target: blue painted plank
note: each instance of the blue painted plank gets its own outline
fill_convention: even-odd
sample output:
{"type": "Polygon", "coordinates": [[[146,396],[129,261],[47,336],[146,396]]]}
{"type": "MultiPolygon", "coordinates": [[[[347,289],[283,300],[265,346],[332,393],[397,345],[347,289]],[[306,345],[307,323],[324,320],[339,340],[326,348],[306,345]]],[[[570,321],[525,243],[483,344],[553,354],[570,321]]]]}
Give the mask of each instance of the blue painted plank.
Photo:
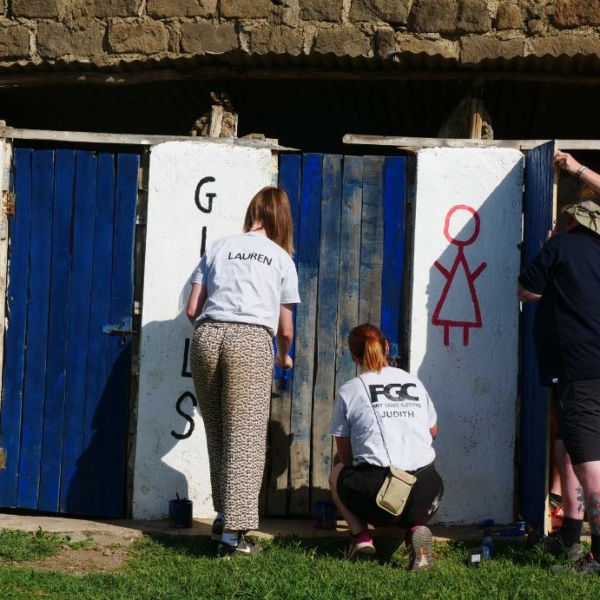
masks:
{"type": "Polygon", "coordinates": [[[344,166],[342,184],[342,216],[340,246],[340,262],[338,304],[336,374],[336,389],[350,379],[356,376],[356,366],[351,357],[347,343],[347,337],[352,328],[358,325],[359,309],[359,277],[362,195],[363,163],[362,157],[346,156],[344,160],[344,166]]]}
{"type": "Polygon", "coordinates": [[[18,209],[9,218],[9,228],[11,248],[7,300],[8,326],[6,336],[0,428],[0,445],[5,449],[7,458],[6,469],[0,471],[0,507],[17,507],[18,503],[17,497],[20,459],[20,437],[23,414],[23,393],[25,354],[25,344],[27,321],[27,296],[29,265],[31,214],[31,187],[32,183],[31,164],[32,151],[27,148],[15,148],[13,157],[14,171],[14,190],[18,199],[18,209]]]}
{"type": "MultiPolygon", "coordinates": [[[[278,381],[274,381],[271,400],[271,408],[269,430],[270,466],[266,494],[266,511],[269,516],[282,516],[287,514],[289,494],[289,460],[291,397],[293,380],[289,380],[284,389],[280,386],[278,381]]],[[[297,250],[299,222],[301,169],[301,154],[282,154],[279,158],[279,187],[285,190],[289,198],[294,224],[294,246],[297,250]]],[[[293,345],[290,353],[293,358],[293,345]]],[[[301,297],[304,291],[300,290],[301,297]]]]}
{"type": "Polygon", "coordinates": [[[69,310],[69,319],[67,373],[63,435],[63,447],[61,479],[60,512],[81,515],[84,471],[85,465],[79,461],[84,451],[84,434],[87,376],[89,323],[92,292],[92,283],[94,239],[94,224],[97,168],[95,152],[78,151],[76,157],[76,167],[74,197],[72,243],[72,277],[71,300],[69,310]]]}
{"type": "MultiPolygon", "coordinates": [[[[126,481],[127,447],[131,378],[131,337],[122,340],[119,336],[110,336],[109,341],[109,376],[106,386],[103,411],[104,421],[103,427],[110,439],[105,448],[104,462],[108,466],[104,471],[104,489],[103,516],[110,518],[124,517],[126,513],[126,481]]],[[[117,161],[115,224],[113,248],[112,295],[110,309],[110,323],[117,323],[133,315],[134,286],[133,273],[134,242],[139,158],[138,154],[118,154],[117,161]]]]}
{"type": "Polygon", "coordinates": [[[18,506],[22,508],[38,509],[41,462],[45,389],[46,381],[47,337],[49,318],[51,237],[52,229],[54,161],[54,152],[50,150],[34,150],[32,158],[32,206],[28,296],[28,324],[26,336],[27,356],[25,366],[25,377],[21,439],[20,470],[18,488],[18,506]]]}
{"type": "Polygon", "coordinates": [[[305,154],[303,158],[300,215],[300,225],[298,243],[298,271],[299,287],[302,292],[302,303],[296,308],[296,325],[294,366],[295,370],[292,393],[290,463],[290,484],[292,493],[289,510],[290,514],[302,514],[306,515],[310,513],[310,497],[309,493],[311,458],[310,451],[311,424],[313,393],[319,254],[322,154],[305,154]]]}
{"type": "Polygon", "coordinates": [[[54,186],[51,258],[51,281],[49,315],[48,344],[52,351],[48,353],[43,428],[42,465],[38,508],[43,511],[58,512],[59,504],[66,374],[67,368],[67,348],[69,321],[71,256],[70,239],[75,171],[75,152],[71,150],[58,150],[55,154],[55,179],[54,186]]]}
{"type": "Polygon", "coordinates": [[[359,323],[369,323],[380,328],[381,310],[382,280],[383,245],[383,183],[384,157],[378,156],[364,156],[363,161],[363,191],[362,214],[359,289],[359,323]]]}
{"type": "Polygon", "coordinates": [[[83,478],[82,515],[102,515],[104,491],[103,486],[105,469],[110,467],[104,463],[105,446],[111,442],[110,433],[103,426],[105,422],[104,415],[107,399],[105,387],[109,372],[108,358],[109,348],[109,336],[102,333],[103,326],[110,324],[110,316],[112,265],[112,254],[115,196],[115,172],[114,155],[99,152],[97,162],[97,175],[93,261],[93,270],[88,350],[87,380],[86,385],[84,433],[84,452],[77,467],[82,470],[83,478]]]}
{"type": "Polygon", "coordinates": [[[335,361],[337,334],[335,325],[337,319],[340,254],[340,239],[342,204],[342,155],[324,155],[323,160],[323,173],[321,215],[320,255],[319,262],[318,291],[316,371],[312,423],[311,501],[315,501],[329,499],[328,477],[332,466],[332,439],[328,432],[329,424],[335,393],[335,361]]]}
{"type": "Polygon", "coordinates": [[[384,213],[383,220],[383,228],[384,234],[382,294],[381,319],[381,328],[390,345],[390,358],[396,359],[401,357],[402,323],[402,304],[405,240],[406,169],[406,159],[402,157],[387,157],[385,160],[383,190],[384,213]]]}
{"type": "MultiPolygon", "coordinates": [[[[520,493],[519,497],[521,517],[531,526],[543,532],[546,494],[545,481],[547,468],[546,458],[548,403],[546,390],[539,382],[536,353],[533,338],[533,318],[536,305],[524,303],[523,307],[522,320],[521,375],[521,427],[520,438],[521,450],[519,476],[520,493]]],[[[524,218],[524,237],[522,257],[523,266],[527,265],[537,254],[549,231],[552,227],[553,213],[553,176],[552,159],[554,152],[554,143],[550,142],[529,151],[526,157],[525,180],[525,191],[523,200],[524,218]]]]}

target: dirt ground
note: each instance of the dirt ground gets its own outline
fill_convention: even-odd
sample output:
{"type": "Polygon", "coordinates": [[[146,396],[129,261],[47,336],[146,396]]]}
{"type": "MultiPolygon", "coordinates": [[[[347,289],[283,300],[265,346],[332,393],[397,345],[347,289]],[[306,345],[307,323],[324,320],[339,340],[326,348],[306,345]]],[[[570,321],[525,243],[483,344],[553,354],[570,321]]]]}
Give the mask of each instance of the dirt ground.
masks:
{"type": "Polygon", "coordinates": [[[77,538],[70,537],[69,541],[61,544],[60,550],[56,555],[38,560],[32,561],[3,561],[13,566],[48,571],[54,571],[80,575],[92,572],[109,572],[118,570],[127,562],[134,538],[125,539],[115,536],[102,536],[99,540],[92,536],[77,536],[77,538]]]}

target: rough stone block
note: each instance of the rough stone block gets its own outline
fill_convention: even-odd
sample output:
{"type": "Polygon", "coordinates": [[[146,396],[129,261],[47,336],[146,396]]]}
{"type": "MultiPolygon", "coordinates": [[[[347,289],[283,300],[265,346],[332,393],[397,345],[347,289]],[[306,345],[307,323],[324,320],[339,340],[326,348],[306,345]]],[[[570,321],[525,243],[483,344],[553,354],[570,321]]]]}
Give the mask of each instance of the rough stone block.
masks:
{"type": "Polygon", "coordinates": [[[261,54],[271,52],[280,53],[278,54],[286,53],[297,55],[301,54],[303,49],[303,37],[300,31],[286,26],[281,26],[277,27],[266,27],[258,28],[247,31],[249,35],[249,51],[261,54]]]}
{"type": "Polygon", "coordinates": [[[252,19],[261,18],[268,18],[271,14],[273,10],[273,3],[269,0],[220,0],[220,5],[221,17],[226,18],[252,19]]]}
{"type": "Polygon", "coordinates": [[[593,26],[600,25],[600,2],[597,0],[557,0],[555,4],[553,24],[558,27],[565,28],[573,28],[581,26],[593,26]]]}
{"type": "Polygon", "coordinates": [[[321,53],[333,53],[339,56],[343,55],[354,56],[367,56],[370,52],[371,47],[370,40],[367,36],[357,29],[349,26],[319,29],[314,50],[321,53]]]}
{"type": "Polygon", "coordinates": [[[492,59],[501,58],[510,59],[519,56],[523,56],[525,52],[525,38],[515,38],[508,40],[502,40],[494,36],[468,36],[460,39],[460,62],[464,64],[476,64],[486,59],[492,59]]]}
{"type": "Polygon", "coordinates": [[[375,30],[375,51],[378,56],[385,57],[391,52],[395,51],[395,31],[391,28],[382,28],[375,30]]]}
{"type": "Polygon", "coordinates": [[[100,18],[137,16],[143,0],[74,0],[75,7],[80,9],[83,15],[100,18]]]}
{"type": "Polygon", "coordinates": [[[0,14],[5,14],[6,12],[6,0],[0,0],[0,14]]]}
{"type": "Polygon", "coordinates": [[[136,22],[117,22],[110,24],[108,32],[108,43],[111,51],[117,53],[127,53],[152,54],[166,51],[168,46],[168,33],[163,23],[154,21],[140,21],[136,22]]]}
{"type": "Polygon", "coordinates": [[[456,23],[458,12],[458,8],[456,0],[415,0],[408,18],[408,27],[410,31],[417,33],[456,33],[457,29],[456,23]]]}
{"type": "Polygon", "coordinates": [[[148,15],[154,18],[189,17],[212,17],[216,15],[217,9],[217,0],[148,0],[146,11],[148,15]]]}
{"type": "Polygon", "coordinates": [[[191,54],[202,54],[206,52],[217,53],[222,53],[230,51],[237,50],[239,46],[238,38],[233,24],[229,23],[214,27],[211,23],[183,23],[181,30],[181,48],[184,53],[191,54]]]}
{"type": "Polygon", "coordinates": [[[538,36],[543,34],[547,31],[548,27],[547,22],[541,19],[532,19],[527,22],[527,30],[529,34],[538,36]]]}
{"type": "Polygon", "coordinates": [[[458,4],[457,24],[457,29],[466,33],[479,33],[488,32],[491,28],[492,21],[487,6],[486,0],[460,0],[458,4]]]}
{"type": "Polygon", "coordinates": [[[495,24],[496,29],[500,30],[519,29],[523,29],[524,27],[523,15],[519,6],[513,2],[504,2],[498,6],[495,24]]]}
{"type": "Polygon", "coordinates": [[[527,40],[526,48],[527,54],[532,54],[538,56],[550,55],[555,56],[565,55],[572,56],[579,54],[600,56],[600,46],[597,35],[575,35],[565,34],[560,35],[536,38],[531,38],[527,40]]]}
{"type": "Polygon", "coordinates": [[[401,52],[409,52],[413,54],[425,53],[431,56],[435,55],[439,55],[445,58],[453,58],[458,59],[459,55],[459,46],[458,42],[442,39],[422,39],[409,34],[396,34],[396,51],[401,52]]]}
{"type": "Polygon", "coordinates": [[[11,16],[28,18],[33,19],[42,18],[55,19],[60,18],[64,3],[64,0],[12,0],[10,11],[11,16]]]}
{"type": "Polygon", "coordinates": [[[329,22],[340,22],[342,14],[343,4],[343,0],[333,0],[326,2],[319,0],[299,0],[299,13],[300,19],[305,20],[329,22]]]}
{"type": "Polygon", "coordinates": [[[30,32],[28,28],[18,25],[5,27],[0,27],[0,56],[2,61],[13,59],[27,58],[30,54],[30,32]]]}
{"type": "Polygon", "coordinates": [[[105,30],[104,26],[99,23],[91,21],[81,28],[71,29],[62,23],[48,22],[39,24],[36,41],[38,54],[45,58],[56,58],[67,55],[90,57],[102,53],[105,30]]]}
{"type": "Polygon", "coordinates": [[[366,22],[381,21],[396,25],[400,24],[404,26],[407,22],[410,8],[412,4],[412,0],[353,0],[349,15],[350,22],[366,22]]]}

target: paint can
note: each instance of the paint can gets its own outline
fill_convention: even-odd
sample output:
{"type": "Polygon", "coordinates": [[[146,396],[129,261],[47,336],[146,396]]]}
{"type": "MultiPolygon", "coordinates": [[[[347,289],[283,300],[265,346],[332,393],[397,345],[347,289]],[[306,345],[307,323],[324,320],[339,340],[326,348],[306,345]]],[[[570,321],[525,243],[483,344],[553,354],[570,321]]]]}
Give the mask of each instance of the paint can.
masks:
{"type": "Polygon", "coordinates": [[[336,529],[337,525],[337,508],[334,502],[330,500],[324,500],[320,501],[315,501],[313,505],[313,527],[321,529],[336,529]]]}
{"type": "Polygon", "coordinates": [[[169,526],[175,528],[191,528],[193,525],[192,519],[193,513],[193,502],[188,499],[180,499],[178,495],[177,498],[169,501],[169,526]]]}

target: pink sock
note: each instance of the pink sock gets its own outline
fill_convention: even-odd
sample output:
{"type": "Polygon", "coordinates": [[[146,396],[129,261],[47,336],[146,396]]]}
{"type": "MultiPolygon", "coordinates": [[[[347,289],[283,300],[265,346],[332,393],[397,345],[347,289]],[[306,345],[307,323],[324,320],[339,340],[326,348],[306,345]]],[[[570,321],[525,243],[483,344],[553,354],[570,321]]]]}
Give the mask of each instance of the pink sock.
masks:
{"type": "Polygon", "coordinates": [[[352,541],[354,545],[360,544],[363,543],[373,543],[373,540],[371,536],[368,531],[369,530],[364,530],[354,536],[353,537],[352,541]]]}

